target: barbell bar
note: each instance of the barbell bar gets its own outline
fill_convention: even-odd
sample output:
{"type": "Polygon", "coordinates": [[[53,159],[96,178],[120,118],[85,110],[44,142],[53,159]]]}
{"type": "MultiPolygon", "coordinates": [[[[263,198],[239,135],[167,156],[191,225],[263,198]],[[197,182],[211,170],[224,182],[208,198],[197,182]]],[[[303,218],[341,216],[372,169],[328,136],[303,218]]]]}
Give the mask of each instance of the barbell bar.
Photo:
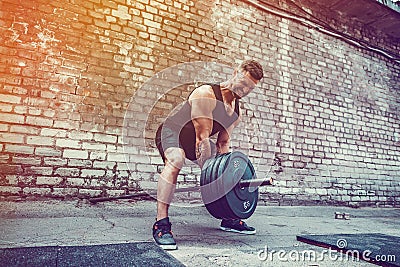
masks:
{"type": "MultiPolygon", "coordinates": [[[[89,198],[88,201],[93,204],[109,201],[115,200],[126,199],[131,199],[141,197],[145,197],[158,194],[156,190],[149,190],[149,191],[117,196],[101,197],[97,197],[89,198]]],[[[272,178],[265,180],[266,179],[241,180],[239,186],[243,188],[246,187],[251,187],[268,186],[273,185],[273,178],[272,178]]],[[[184,187],[175,189],[175,192],[178,193],[193,192],[200,191],[201,187],[202,186],[193,186],[191,187],[184,187]]]]}

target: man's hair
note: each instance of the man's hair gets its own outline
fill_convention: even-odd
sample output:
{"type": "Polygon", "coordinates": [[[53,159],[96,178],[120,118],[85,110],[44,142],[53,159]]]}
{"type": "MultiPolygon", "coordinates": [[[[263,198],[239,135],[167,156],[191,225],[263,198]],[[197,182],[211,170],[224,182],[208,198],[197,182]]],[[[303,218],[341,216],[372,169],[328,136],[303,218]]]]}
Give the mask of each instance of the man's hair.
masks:
{"type": "Polygon", "coordinates": [[[256,79],[257,80],[261,80],[263,77],[263,69],[261,65],[261,64],[254,60],[246,60],[240,64],[239,69],[243,71],[248,71],[252,77],[256,79]]]}

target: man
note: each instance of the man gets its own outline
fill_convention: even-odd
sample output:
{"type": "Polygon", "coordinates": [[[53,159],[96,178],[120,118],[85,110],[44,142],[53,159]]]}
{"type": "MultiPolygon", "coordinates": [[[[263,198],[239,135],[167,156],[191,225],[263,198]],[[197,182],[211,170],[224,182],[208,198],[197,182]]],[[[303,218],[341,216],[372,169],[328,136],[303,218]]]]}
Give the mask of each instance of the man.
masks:
{"type": "MultiPolygon", "coordinates": [[[[168,215],[168,210],[173,196],[178,175],[184,163],[185,157],[195,162],[202,168],[206,160],[211,157],[213,147],[208,138],[217,134],[216,150],[218,154],[229,153],[230,143],[230,137],[233,129],[238,125],[240,118],[239,100],[251,92],[263,76],[262,66],[254,60],[249,60],[243,62],[234,72],[230,79],[220,84],[206,84],[194,89],[182,107],[173,115],[167,118],[159,128],[156,135],[156,143],[165,165],[158,181],[157,196],[157,217],[153,229],[153,236],[157,244],[164,249],[176,249],[177,247],[172,233],[168,215]]],[[[246,225],[242,220],[222,220],[220,229],[233,232],[248,234],[255,234],[255,229],[246,225]]]]}

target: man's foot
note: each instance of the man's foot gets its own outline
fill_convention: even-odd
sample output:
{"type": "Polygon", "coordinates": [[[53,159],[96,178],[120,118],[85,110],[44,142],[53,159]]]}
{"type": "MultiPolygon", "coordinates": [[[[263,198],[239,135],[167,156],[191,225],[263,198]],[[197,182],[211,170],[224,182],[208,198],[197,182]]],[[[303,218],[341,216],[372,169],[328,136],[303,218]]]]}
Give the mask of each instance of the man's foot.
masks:
{"type": "Polygon", "coordinates": [[[153,237],[156,243],[162,248],[166,250],[173,250],[177,249],[177,246],[175,241],[173,237],[173,234],[171,230],[171,224],[169,221],[169,217],[165,218],[155,222],[153,226],[153,237]]]}
{"type": "Polygon", "coordinates": [[[221,222],[221,224],[220,229],[224,231],[239,233],[251,235],[256,233],[256,229],[247,225],[245,222],[239,219],[223,219],[221,222]]]}

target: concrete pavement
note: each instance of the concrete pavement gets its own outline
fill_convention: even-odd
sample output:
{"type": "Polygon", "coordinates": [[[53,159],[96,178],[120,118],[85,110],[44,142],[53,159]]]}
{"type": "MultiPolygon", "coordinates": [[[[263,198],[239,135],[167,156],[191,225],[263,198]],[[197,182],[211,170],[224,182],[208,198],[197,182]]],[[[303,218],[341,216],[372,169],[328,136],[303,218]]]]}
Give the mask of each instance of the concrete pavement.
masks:
{"type": "MultiPolygon", "coordinates": [[[[172,206],[170,212],[172,225],[179,249],[168,253],[187,266],[344,266],[375,266],[369,263],[352,259],[344,261],[335,257],[325,257],[314,260],[297,259],[292,256],[307,250],[314,250],[320,256],[324,249],[296,241],[296,235],[309,234],[379,233],[400,236],[400,209],[388,208],[361,208],[357,209],[341,207],[321,206],[298,206],[294,207],[272,206],[258,206],[256,212],[246,222],[257,228],[257,234],[250,236],[224,232],[219,229],[219,221],[209,215],[205,208],[197,204],[186,207],[172,206]],[[350,214],[350,220],[335,220],[334,212],[346,212],[350,214]],[[267,259],[265,251],[280,251],[285,251],[285,258],[271,254],[267,259]]],[[[155,201],[144,201],[124,200],[100,203],[93,205],[84,200],[67,201],[53,200],[44,200],[40,201],[0,201],[0,248],[60,245],[66,246],[77,245],[110,244],[132,242],[152,241],[151,228],[155,218],[155,201]]]]}

